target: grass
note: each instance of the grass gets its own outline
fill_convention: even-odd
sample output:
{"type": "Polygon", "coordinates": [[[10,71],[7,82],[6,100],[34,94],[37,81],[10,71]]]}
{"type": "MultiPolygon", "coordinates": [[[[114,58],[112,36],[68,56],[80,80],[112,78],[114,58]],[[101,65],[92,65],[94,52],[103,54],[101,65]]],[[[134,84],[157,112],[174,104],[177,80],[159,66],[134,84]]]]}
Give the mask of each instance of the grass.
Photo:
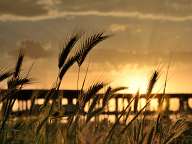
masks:
{"type": "Polygon", "coordinates": [[[38,109],[39,113],[34,107],[34,102],[38,95],[34,95],[31,100],[31,106],[29,114],[25,117],[20,117],[14,120],[11,115],[13,106],[16,100],[20,96],[20,92],[25,85],[31,83],[33,79],[29,78],[30,71],[25,75],[21,74],[21,70],[24,59],[24,54],[20,51],[14,71],[1,71],[0,76],[0,82],[7,80],[7,89],[6,93],[1,93],[0,100],[3,104],[1,111],[0,126],[0,141],[2,144],[13,143],[28,143],[45,144],[49,143],[66,144],[116,144],[120,143],[125,144],[158,144],[187,143],[191,143],[190,133],[190,122],[183,118],[175,121],[170,120],[167,115],[163,113],[162,108],[167,80],[167,76],[166,76],[164,92],[157,113],[158,116],[153,118],[148,119],[144,112],[148,107],[151,100],[156,96],[151,93],[160,75],[158,71],[154,71],[149,82],[147,92],[145,96],[147,101],[142,109],[138,110],[138,102],[140,95],[138,90],[137,94],[129,102],[113,124],[108,121],[109,120],[98,121],[98,117],[107,107],[110,99],[115,98],[115,93],[128,88],[124,87],[111,88],[109,84],[101,81],[93,83],[87,90],[84,89],[84,85],[86,81],[86,77],[88,72],[88,66],[78,97],[76,104],[67,105],[63,107],[61,102],[62,98],[57,93],[66,74],[73,65],[77,64],[78,70],[77,89],[80,89],[78,84],[80,69],[87,56],[94,47],[109,37],[102,32],[99,32],[85,37],[82,33],[76,33],[71,35],[67,40],[59,55],[58,62],[58,74],[52,88],[49,91],[45,96],[44,104],[38,109]],[[133,102],[135,115],[131,115],[131,106],[133,102]],[[102,97],[97,95],[103,89],[106,89],[102,97]],[[67,117],[67,121],[65,124],[61,122],[63,117],[67,117]],[[85,113],[85,107],[88,103],[88,111],[85,113]],[[50,101],[53,97],[56,97],[51,104],[50,101]],[[69,111],[71,113],[66,116],[65,113],[69,111]],[[102,99],[102,105],[99,104],[102,99]],[[31,116],[36,113],[35,117],[31,116]],[[78,41],[81,44],[78,46],[78,41]],[[74,49],[76,45],[78,48],[74,49]]]}

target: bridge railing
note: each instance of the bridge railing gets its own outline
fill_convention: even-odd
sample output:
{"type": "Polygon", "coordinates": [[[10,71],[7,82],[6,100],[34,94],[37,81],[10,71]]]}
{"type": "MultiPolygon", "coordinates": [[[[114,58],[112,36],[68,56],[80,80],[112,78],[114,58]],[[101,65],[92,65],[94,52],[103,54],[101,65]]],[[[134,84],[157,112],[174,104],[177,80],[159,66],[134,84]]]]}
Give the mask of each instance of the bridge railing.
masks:
{"type": "MultiPolygon", "coordinates": [[[[192,113],[192,109],[190,106],[190,101],[192,106],[192,94],[166,94],[165,97],[165,102],[164,111],[165,111],[169,114],[173,114],[184,113],[188,114],[192,113]],[[178,105],[177,109],[172,110],[171,107],[175,107],[174,106],[178,105]],[[173,100],[176,100],[178,104],[171,102],[173,100]]],[[[20,95],[17,100],[16,107],[15,105],[14,111],[16,112],[20,111],[21,112],[29,109],[30,108],[31,98],[36,95],[36,104],[42,104],[42,102],[45,96],[48,91],[46,90],[24,90],[22,91],[21,91],[20,95]]],[[[117,117],[126,106],[126,105],[134,95],[130,94],[116,94],[115,97],[110,100],[108,105],[106,109],[107,110],[103,112],[103,114],[108,115],[114,115],[117,117]]],[[[62,100],[64,105],[69,104],[74,104],[77,99],[79,91],[69,90],[60,90],[59,92],[58,90],[58,95],[62,96],[64,100],[62,100]]],[[[157,101],[156,102],[155,104],[157,108],[160,102],[160,98],[164,95],[160,94],[154,94],[154,95],[153,99],[157,101]]],[[[147,114],[155,114],[155,109],[148,109],[144,112],[147,114]]],[[[139,100],[145,101],[145,95],[140,94],[139,100]]],[[[135,109],[133,107],[131,113],[134,114],[139,109],[135,109]]],[[[97,96],[102,97],[102,93],[97,96]]],[[[153,103],[152,101],[151,104],[153,103]]]]}

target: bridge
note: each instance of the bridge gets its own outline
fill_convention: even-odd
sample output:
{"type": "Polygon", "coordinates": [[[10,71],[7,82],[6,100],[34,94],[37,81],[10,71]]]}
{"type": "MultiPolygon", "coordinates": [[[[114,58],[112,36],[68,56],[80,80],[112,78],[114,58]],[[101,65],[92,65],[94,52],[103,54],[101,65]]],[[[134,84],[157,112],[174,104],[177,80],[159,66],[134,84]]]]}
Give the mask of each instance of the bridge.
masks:
{"type": "MultiPolygon", "coordinates": [[[[192,105],[192,94],[186,94],[182,93],[184,94],[166,94],[165,97],[165,103],[164,112],[165,110],[167,114],[178,114],[182,113],[187,114],[192,114],[192,107],[190,107],[190,101],[192,105]],[[178,105],[178,109],[174,110],[170,109],[172,99],[173,100],[177,100],[178,105]]],[[[42,104],[42,102],[44,98],[48,91],[49,90],[22,90],[17,100],[17,106],[14,110],[14,113],[18,113],[23,114],[30,109],[30,102],[31,104],[33,98],[36,97],[36,104],[38,105],[42,104]]],[[[130,94],[115,94],[115,97],[110,100],[111,101],[113,101],[112,107],[112,111],[107,105],[108,109],[101,114],[108,115],[114,115],[116,118],[126,106],[126,105],[131,99],[134,95],[130,94]]],[[[63,105],[70,104],[75,104],[76,101],[78,96],[78,91],[74,90],[58,90],[57,94],[63,97],[63,105]]],[[[157,106],[159,105],[162,94],[154,94],[154,95],[153,99],[156,100],[157,106]]],[[[144,112],[149,115],[152,115],[156,113],[156,110],[155,110],[148,109],[144,112]]],[[[139,98],[140,101],[141,99],[145,102],[145,95],[141,94],[139,98]]],[[[132,114],[134,114],[139,110],[134,108],[131,111],[132,114]]],[[[51,98],[55,100],[56,97],[51,98]]],[[[102,93],[98,95],[102,96],[102,93]]],[[[109,103],[110,106],[110,102],[109,103]]]]}

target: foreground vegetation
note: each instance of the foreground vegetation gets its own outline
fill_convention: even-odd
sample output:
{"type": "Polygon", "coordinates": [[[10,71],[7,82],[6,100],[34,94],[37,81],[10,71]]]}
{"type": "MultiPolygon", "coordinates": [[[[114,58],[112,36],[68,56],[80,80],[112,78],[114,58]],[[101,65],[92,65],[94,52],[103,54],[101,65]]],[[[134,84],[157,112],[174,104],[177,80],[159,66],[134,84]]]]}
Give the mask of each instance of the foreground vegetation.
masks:
{"type": "Polygon", "coordinates": [[[127,88],[123,87],[112,88],[106,83],[101,81],[92,84],[86,91],[84,87],[88,71],[88,67],[82,84],[79,89],[78,83],[79,77],[77,80],[77,89],[80,90],[76,104],[71,104],[64,107],[62,105],[62,97],[56,94],[58,91],[67,71],[74,65],[77,64],[78,68],[78,77],[82,65],[90,51],[99,43],[108,38],[109,36],[101,32],[86,36],[80,33],[72,34],[67,40],[65,45],[60,53],[58,63],[58,74],[52,88],[48,92],[45,97],[44,104],[37,111],[34,107],[34,102],[37,96],[33,96],[31,100],[31,106],[29,114],[25,117],[13,118],[11,114],[13,106],[16,100],[20,96],[20,92],[25,85],[31,83],[31,77],[29,79],[30,69],[26,75],[21,74],[21,69],[24,57],[24,55],[21,51],[18,57],[14,71],[2,71],[0,75],[0,82],[7,80],[7,90],[5,93],[1,92],[0,100],[3,104],[1,111],[0,140],[1,143],[41,143],[57,143],[74,144],[78,143],[83,144],[134,144],[150,144],[187,143],[191,143],[190,132],[190,123],[185,118],[181,118],[174,121],[170,120],[166,114],[162,110],[167,79],[165,82],[164,94],[161,98],[161,102],[158,108],[157,115],[149,120],[144,113],[154,95],[151,94],[154,87],[159,77],[159,72],[155,71],[152,75],[149,81],[147,92],[145,96],[147,101],[143,108],[136,112],[134,116],[130,114],[132,102],[137,110],[139,96],[139,92],[133,97],[114,123],[111,123],[106,119],[102,121],[98,121],[98,117],[106,108],[110,99],[114,98],[114,94],[127,88]],[[103,89],[107,90],[103,93],[103,97],[100,97],[96,94],[103,89]],[[85,106],[89,104],[88,110],[85,114],[85,106]],[[61,122],[63,118],[67,119],[66,123],[61,122]],[[102,105],[98,106],[98,102],[102,102],[102,105]],[[54,96],[57,99],[53,99],[51,103],[50,101],[54,96]],[[37,116],[33,117],[34,112],[37,116]],[[69,114],[66,116],[66,111],[69,114]]]}

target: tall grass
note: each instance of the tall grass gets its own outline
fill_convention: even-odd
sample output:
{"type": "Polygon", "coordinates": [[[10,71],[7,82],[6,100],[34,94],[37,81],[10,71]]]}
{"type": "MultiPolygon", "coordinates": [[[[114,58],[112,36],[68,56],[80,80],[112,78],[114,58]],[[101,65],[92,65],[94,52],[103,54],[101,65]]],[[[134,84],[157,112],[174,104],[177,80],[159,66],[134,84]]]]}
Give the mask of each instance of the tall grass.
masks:
{"type": "Polygon", "coordinates": [[[116,144],[120,143],[125,144],[165,144],[177,142],[179,138],[184,137],[183,133],[189,128],[188,124],[185,119],[179,119],[175,122],[173,122],[169,119],[165,119],[162,108],[167,80],[166,77],[164,92],[157,113],[157,117],[148,119],[145,114],[145,112],[151,101],[155,96],[152,92],[159,77],[159,71],[154,71],[149,82],[147,92],[145,96],[147,103],[138,111],[138,101],[140,97],[139,90],[135,96],[131,98],[127,105],[117,118],[115,122],[111,123],[105,120],[103,121],[97,121],[97,117],[103,113],[106,109],[110,100],[115,97],[115,93],[128,88],[126,87],[121,87],[113,88],[107,83],[101,81],[93,83],[88,89],[84,90],[84,85],[86,81],[86,77],[88,72],[88,66],[78,97],[76,104],[62,105],[62,97],[58,93],[62,82],[65,77],[65,75],[73,65],[77,64],[78,68],[77,88],[78,90],[78,85],[80,69],[87,56],[95,46],[109,37],[102,32],[100,32],[84,37],[83,33],[76,33],[71,35],[67,40],[59,55],[58,62],[58,74],[52,88],[49,91],[45,96],[44,103],[40,108],[35,108],[35,100],[39,95],[34,95],[31,100],[31,107],[29,111],[29,115],[26,115],[25,118],[20,117],[15,120],[12,117],[12,109],[16,100],[20,95],[23,86],[31,83],[31,79],[28,76],[29,72],[24,76],[20,73],[24,58],[24,54],[20,51],[14,71],[2,71],[0,74],[0,82],[7,80],[7,90],[5,93],[1,93],[1,98],[0,100],[3,104],[1,111],[0,143],[47,143],[57,143],[74,144],[78,143],[87,144],[94,144],[99,143],[104,144],[116,144]],[[131,115],[131,105],[134,104],[134,109],[135,115],[131,115]],[[61,121],[63,117],[67,118],[67,123],[62,123],[61,121]],[[97,94],[102,90],[106,89],[102,96],[97,94]],[[86,105],[88,105],[88,111],[84,110],[86,105]]]}

